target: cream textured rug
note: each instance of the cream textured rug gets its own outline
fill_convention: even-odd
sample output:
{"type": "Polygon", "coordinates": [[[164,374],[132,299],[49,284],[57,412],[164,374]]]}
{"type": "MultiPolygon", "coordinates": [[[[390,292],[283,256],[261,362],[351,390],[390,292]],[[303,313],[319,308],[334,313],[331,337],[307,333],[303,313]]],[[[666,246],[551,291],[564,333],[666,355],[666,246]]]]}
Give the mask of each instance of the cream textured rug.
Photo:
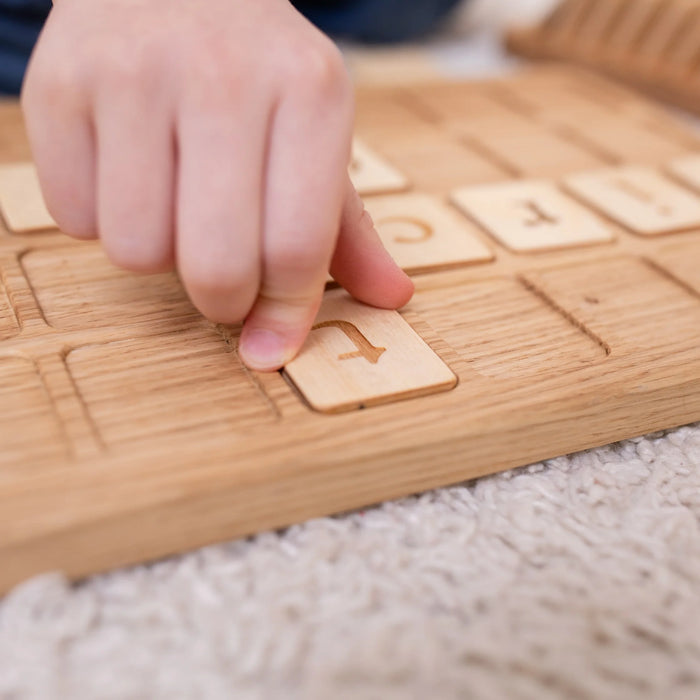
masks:
{"type": "Polygon", "coordinates": [[[317,520],[281,533],[210,548],[181,558],[99,577],[72,588],[57,574],[35,579],[16,589],[0,607],[0,699],[27,698],[85,700],[281,698],[293,700],[427,698],[616,700],[621,699],[696,700],[700,697],[700,433],[699,425],[560,459],[334,519],[317,520]]]}
{"type": "MultiPolygon", "coordinates": [[[[25,583],[0,602],[0,700],[358,699],[593,700],[699,700],[700,692],[700,424],[556,460],[341,517],[314,521],[283,532],[209,548],[180,558],[98,577],[72,587],[59,575],[48,575],[25,583]]],[[[485,41],[482,64],[492,63],[493,44],[485,41]]],[[[488,9],[485,0],[474,8],[483,13],[488,9]]]]}

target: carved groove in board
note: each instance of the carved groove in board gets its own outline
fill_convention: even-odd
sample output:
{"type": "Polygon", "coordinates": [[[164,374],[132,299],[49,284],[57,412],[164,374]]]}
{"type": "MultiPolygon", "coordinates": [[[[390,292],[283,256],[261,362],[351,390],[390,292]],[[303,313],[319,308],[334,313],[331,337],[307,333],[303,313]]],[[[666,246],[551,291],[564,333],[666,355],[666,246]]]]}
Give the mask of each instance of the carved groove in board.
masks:
{"type": "Polygon", "coordinates": [[[23,250],[17,258],[17,264],[22,277],[16,276],[15,279],[19,286],[28,290],[31,295],[31,306],[28,307],[28,319],[32,322],[41,321],[42,325],[50,326],[39,300],[36,289],[29,275],[25,266],[25,259],[33,250],[23,250]]]}
{"type": "MultiPolygon", "coordinates": [[[[560,315],[573,326],[578,330],[590,338],[594,342],[601,347],[607,357],[611,354],[611,348],[602,338],[586,326],[587,325],[559,304],[549,295],[535,283],[529,279],[526,274],[517,276],[518,281],[530,292],[534,294],[560,315]]],[[[598,303],[593,299],[589,299],[590,303],[598,303]]]]}
{"type": "Polygon", "coordinates": [[[446,301],[442,290],[429,290],[417,293],[410,305],[469,367],[470,374],[510,382],[529,382],[533,379],[559,375],[563,372],[603,360],[607,357],[604,345],[586,333],[556,306],[531,289],[515,276],[468,282],[451,287],[449,301],[446,301]]]}
{"type": "MultiPolygon", "coordinates": [[[[673,282],[685,291],[691,295],[700,298],[700,276],[697,263],[691,265],[691,270],[697,277],[695,284],[699,285],[694,287],[694,283],[685,279],[683,271],[674,271],[673,267],[676,262],[668,259],[664,254],[666,251],[662,250],[659,255],[659,260],[644,257],[640,259],[652,269],[659,274],[673,282]]],[[[700,260],[700,248],[688,258],[684,258],[683,262],[694,261],[700,260]]],[[[682,248],[680,245],[676,248],[682,248]]]]}
{"type": "Polygon", "coordinates": [[[242,326],[234,326],[218,323],[214,325],[215,332],[221,337],[224,344],[225,352],[234,355],[242,370],[249,380],[251,384],[257,388],[261,395],[267,402],[271,412],[275,415],[276,419],[281,419],[283,412],[274,395],[270,382],[264,380],[274,375],[270,373],[259,373],[249,370],[240,360],[238,353],[238,343],[240,339],[240,333],[242,326]]]}
{"type": "MultiPolygon", "coordinates": [[[[412,310],[410,306],[401,309],[399,313],[413,329],[442,361],[456,374],[458,384],[461,378],[466,377],[472,382],[478,377],[455,349],[450,346],[435,330],[422,315],[412,310]]],[[[470,387],[474,386],[473,382],[470,387]]]]}
{"type": "Polygon", "coordinates": [[[497,167],[513,178],[521,177],[525,174],[522,170],[504,157],[496,150],[490,147],[486,144],[480,142],[476,139],[464,135],[459,138],[470,148],[478,154],[490,161],[497,167]]]}
{"type": "Polygon", "coordinates": [[[44,328],[47,324],[31,283],[24,270],[22,260],[27,251],[23,251],[16,256],[6,257],[0,261],[0,271],[6,295],[14,313],[20,332],[26,328],[37,327],[44,328]]]}
{"type": "Polygon", "coordinates": [[[594,333],[605,340],[616,357],[645,357],[648,363],[686,352],[690,363],[700,359],[700,304],[697,297],[667,275],[661,274],[641,258],[627,256],[585,262],[579,265],[569,265],[526,273],[529,279],[594,333]],[[668,340],[674,337],[673,352],[669,352],[668,340]]]}
{"type": "Polygon", "coordinates": [[[106,447],[88,410],[83,397],[72,376],[66,363],[67,351],[59,355],[53,354],[39,357],[36,361],[38,371],[47,393],[51,400],[54,412],[61,424],[63,432],[74,456],[79,457],[93,456],[103,451],[106,447]]]}
{"type": "Polygon", "coordinates": [[[99,245],[94,243],[83,243],[70,246],[63,246],[52,249],[26,251],[21,258],[24,275],[34,294],[37,306],[45,322],[53,328],[63,331],[113,327],[113,319],[118,318],[122,326],[139,324],[153,328],[160,333],[191,325],[202,317],[194,307],[174,274],[166,273],[144,276],[121,270],[110,263],[99,245]]]}
{"type": "Polygon", "coordinates": [[[152,439],[173,433],[191,435],[193,439],[221,435],[233,440],[256,428],[276,421],[277,415],[265,394],[242,366],[235,353],[226,352],[220,335],[212,328],[201,328],[150,337],[128,339],[77,348],[66,355],[68,368],[103,441],[109,448],[147,438],[152,439]],[[198,368],[196,372],[188,371],[193,365],[198,368]]]}
{"type": "MultiPolygon", "coordinates": [[[[4,275],[0,269],[0,341],[9,339],[17,335],[20,331],[20,326],[14,309],[9,299],[4,287],[3,280],[4,275]]],[[[0,266],[2,265],[0,260],[0,266]]]]}
{"type": "Polygon", "coordinates": [[[25,473],[34,474],[34,468],[46,467],[61,461],[70,454],[68,437],[52,396],[42,378],[36,363],[24,354],[0,355],[0,425],[2,429],[2,443],[0,451],[0,484],[8,469],[11,476],[15,467],[22,469],[25,473]],[[27,436],[33,437],[29,442],[27,436]]]}

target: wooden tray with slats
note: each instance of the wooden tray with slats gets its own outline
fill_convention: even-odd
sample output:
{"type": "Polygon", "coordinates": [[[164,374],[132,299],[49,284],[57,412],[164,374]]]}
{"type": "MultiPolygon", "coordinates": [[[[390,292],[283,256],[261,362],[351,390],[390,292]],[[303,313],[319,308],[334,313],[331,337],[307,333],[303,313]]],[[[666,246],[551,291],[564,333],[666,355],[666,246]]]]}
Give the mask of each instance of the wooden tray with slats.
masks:
{"type": "MultiPolygon", "coordinates": [[[[700,420],[700,155],[700,140],[653,103],[604,80],[574,70],[542,68],[492,82],[359,89],[356,145],[351,172],[391,252],[416,279],[416,297],[399,313],[369,309],[331,288],[304,351],[283,373],[255,374],[244,369],[236,354],[238,328],[210,324],[192,308],[175,275],[135,276],[110,266],[97,243],[74,243],[50,227],[37,204],[31,166],[0,166],[0,197],[6,222],[0,230],[0,586],[2,590],[35,573],[58,568],[75,577],[413,493],[648,432],[700,420]]],[[[18,108],[10,103],[0,106],[0,161],[13,165],[29,159],[18,108]]]]}
{"type": "Polygon", "coordinates": [[[601,71],[638,86],[665,100],[695,112],[700,112],[700,0],[562,0],[538,26],[513,29],[508,36],[508,47],[515,52],[533,58],[546,58],[576,62],[601,71]]]}

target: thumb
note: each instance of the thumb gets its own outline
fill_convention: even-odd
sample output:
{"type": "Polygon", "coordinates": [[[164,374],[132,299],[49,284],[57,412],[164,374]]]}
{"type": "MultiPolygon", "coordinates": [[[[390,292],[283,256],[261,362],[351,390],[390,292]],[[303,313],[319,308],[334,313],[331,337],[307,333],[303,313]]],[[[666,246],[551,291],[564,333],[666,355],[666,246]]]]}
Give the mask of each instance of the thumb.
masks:
{"type": "Polygon", "coordinates": [[[362,201],[348,177],[344,204],[341,216],[339,235],[329,271],[336,281],[358,300],[376,307],[394,309],[405,305],[410,299],[414,291],[413,282],[397,265],[383,246],[370,215],[366,210],[362,201]]]}

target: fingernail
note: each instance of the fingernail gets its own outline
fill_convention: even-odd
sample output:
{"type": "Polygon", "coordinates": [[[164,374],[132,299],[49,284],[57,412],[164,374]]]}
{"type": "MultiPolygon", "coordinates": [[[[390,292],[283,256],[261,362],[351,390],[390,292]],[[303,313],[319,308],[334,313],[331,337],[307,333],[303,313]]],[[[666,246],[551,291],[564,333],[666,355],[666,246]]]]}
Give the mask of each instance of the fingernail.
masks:
{"type": "Polygon", "coordinates": [[[265,329],[254,329],[250,330],[244,329],[240,340],[239,352],[245,364],[252,369],[262,371],[271,371],[279,369],[288,361],[288,352],[283,338],[275,332],[265,329]]]}

